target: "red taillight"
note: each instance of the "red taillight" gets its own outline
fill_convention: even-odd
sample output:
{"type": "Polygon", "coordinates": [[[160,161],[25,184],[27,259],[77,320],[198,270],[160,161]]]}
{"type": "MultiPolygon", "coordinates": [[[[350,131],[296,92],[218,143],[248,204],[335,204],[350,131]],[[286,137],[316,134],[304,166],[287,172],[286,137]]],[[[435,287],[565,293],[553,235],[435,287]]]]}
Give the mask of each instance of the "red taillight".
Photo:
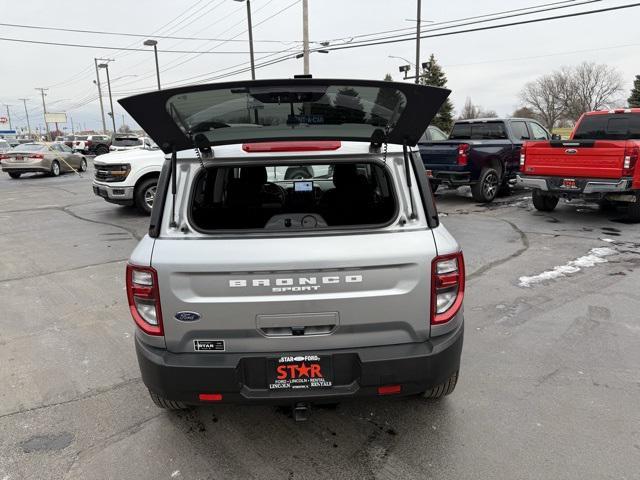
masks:
{"type": "Polygon", "coordinates": [[[33,154],[29,156],[29,158],[36,159],[43,159],[44,157],[44,155],[42,154],[33,154]]]}
{"type": "Polygon", "coordinates": [[[157,272],[152,267],[144,267],[128,264],[126,270],[126,284],[129,307],[133,318],[137,326],[145,333],[150,335],[159,336],[163,336],[163,326],[158,285],[157,272]]]}
{"type": "Polygon", "coordinates": [[[436,325],[445,323],[451,320],[459,311],[463,301],[465,281],[464,260],[462,251],[454,254],[439,256],[435,258],[432,262],[431,315],[431,324],[436,325]]]}
{"type": "Polygon", "coordinates": [[[223,395],[218,393],[200,393],[199,396],[199,400],[202,401],[207,401],[211,402],[222,401],[223,397],[223,395]]]}
{"type": "Polygon", "coordinates": [[[378,394],[381,395],[388,395],[397,394],[401,393],[402,387],[401,389],[401,385],[385,385],[387,386],[382,386],[378,387],[378,394]]]}
{"type": "Polygon", "coordinates": [[[626,146],[624,155],[623,172],[623,176],[632,176],[635,167],[638,161],[638,157],[640,156],[640,147],[636,146],[626,146]]]}
{"type": "Polygon", "coordinates": [[[0,160],[8,159],[9,157],[9,156],[4,154],[0,154],[0,160]]]}
{"type": "Polygon", "coordinates": [[[470,145],[468,144],[461,144],[458,146],[457,155],[457,164],[460,166],[466,166],[468,163],[468,154],[470,149],[470,145]]]}
{"type": "Polygon", "coordinates": [[[313,151],[321,151],[336,150],[341,147],[341,141],[282,141],[280,142],[264,142],[243,144],[242,148],[246,152],[250,153],[271,152],[290,152],[313,151]]]}
{"type": "Polygon", "coordinates": [[[521,148],[520,153],[519,168],[521,172],[525,172],[526,152],[526,146],[524,143],[521,148]]]}

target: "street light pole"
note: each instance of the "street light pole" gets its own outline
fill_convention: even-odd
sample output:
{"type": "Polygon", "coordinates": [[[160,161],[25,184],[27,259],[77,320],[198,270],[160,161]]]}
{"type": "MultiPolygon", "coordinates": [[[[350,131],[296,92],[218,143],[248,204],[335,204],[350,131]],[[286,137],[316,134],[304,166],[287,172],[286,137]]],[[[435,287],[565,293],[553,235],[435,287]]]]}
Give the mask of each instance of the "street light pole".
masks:
{"type": "Polygon", "coordinates": [[[415,70],[416,72],[415,83],[419,85],[420,73],[419,69],[420,67],[420,45],[421,23],[422,25],[421,16],[421,0],[417,0],[417,20],[416,25],[417,23],[416,32],[416,53],[415,70]]]}
{"type": "Polygon", "coordinates": [[[145,46],[153,46],[154,50],[155,61],[156,69],[157,80],[158,90],[161,90],[160,78],[159,65],[158,58],[157,45],[157,41],[152,39],[148,39],[143,42],[144,47],[145,46]]]}
{"type": "Polygon", "coordinates": [[[28,112],[26,104],[27,99],[25,98],[18,99],[23,101],[26,118],[28,129],[29,135],[30,140],[31,138],[31,130],[30,125],[28,112]]]}
{"type": "Polygon", "coordinates": [[[303,0],[303,46],[304,68],[304,74],[307,75],[310,73],[309,56],[310,52],[309,49],[309,40],[308,17],[308,0],[303,0]]]}
{"type": "Polygon", "coordinates": [[[100,68],[104,68],[106,71],[107,80],[110,106],[111,111],[110,114],[112,120],[113,132],[114,136],[117,132],[116,131],[115,118],[113,106],[112,95],[110,83],[110,78],[109,74],[108,63],[104,63],[99,65],[100,68]]]}
{"type": "Polygon", "coordinates": [[[49,89],[47,88],[37,88],[35,89],[40,91],[42,96],[43,112],[44,119],[45,123],[45,127],[47,132],[47,140],[51,141],[49,129],[46,117],[47,112],[46,109],[45,98],[45,94],[44,92],[49,89]]]}
{"type": "Polygon", "coordinates": [[[10,105],[6,104],[5,103],[9,125],[9,129],[11,130],[13,129],[11,119],[10,111],[9,109],[10,105]]]}
{"type": "Polygon", "coordinates": [[[101,116],[103,129],[103,133],[106,133],[106,125],[104,113],[103,99],[102,98],[101,87],[99,75],[98,63],[98,59],[94,58],[95,67],[96,71],[96,83],[98,90],[100,107],[101,111],[101,116]]]}
{"type": "MultiPolygon", "coordinates": [[[[255,71],[254,52],[253,39],[252,24],[251,9],[250,0],[246,0],[248,30],[249,44],[250,55],[251,75],[252,80],[255,80],[255,71]]],[[[234,0],[240,2],[246,1],[244,0],[234,0]]]]}

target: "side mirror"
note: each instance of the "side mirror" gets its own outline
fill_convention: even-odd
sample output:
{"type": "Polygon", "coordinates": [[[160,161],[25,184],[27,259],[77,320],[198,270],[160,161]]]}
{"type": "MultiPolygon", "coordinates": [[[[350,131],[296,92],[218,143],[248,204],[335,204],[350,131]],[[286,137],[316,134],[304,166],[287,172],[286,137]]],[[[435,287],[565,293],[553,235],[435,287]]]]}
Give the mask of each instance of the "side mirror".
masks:
{"type": "Polygon", "coordinates": [[[562,137],[558,134],[552,134],[551,136],[551,140],[562,140],[562,137]]]}

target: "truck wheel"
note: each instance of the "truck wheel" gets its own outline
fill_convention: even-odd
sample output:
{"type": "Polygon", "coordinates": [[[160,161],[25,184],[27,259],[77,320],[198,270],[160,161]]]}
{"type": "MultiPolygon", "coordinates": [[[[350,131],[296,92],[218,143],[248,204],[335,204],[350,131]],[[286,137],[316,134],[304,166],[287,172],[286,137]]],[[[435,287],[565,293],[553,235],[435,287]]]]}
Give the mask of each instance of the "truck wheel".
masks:
{"type": "Polygon", "coordinates": [[[136,186],[134,196],[134,202],[139,211],[150,216],[152,209],[155,198],[157,186],[157,178],[148,178],[136,186]]]}
{"type": "Polygon", "coordinates": [[[21,173],[15,172],[9,172],[9,176],[13,179],[19,179],[21,175],[21,173]]]}
{"type": "Polygon", "coordinates": [[[97,147],[95,151],[96,155],[97,156],[109,153],[109,148],[103,145],[101,145],[97,147]]]}
{"type": "Polygon", "coordinates": [[[476,202],[485,203],[493,201],[497,194],[500,186],[500,179],[496,170],[492,168],[483,168],[480,175],[479,181],[471,186],[472,196],[476,202]]]}
{"type": "Polygon", "coordinates": [[[451,375],[447,381],[441,384],[435,386],[427,390],[422,394],[423,398],[430,399],[439,399],[444,396],[451,394],[454,390],[456,386],[459,375],[459,371],[456,371],[451,375]]]}
{"type": "Polygon", "coordinates": [[[152,400],[156,406],[163,409],[174,410],[183,410],[188,408],[186,405],[178,401],[168,400],[164,398],[149,390],[149,394],[152,400]]]}
{"type": "Polygon", "coordinates": [[[640,193],[637,193],[635,202],[629,204],[627,216],[630,221],[636,223],[640,222],[640,193]]]}
{"type": "Polygon", "coordinates": [[[559,201],[559,197],[554,195],[546,195],[542,193],[539,189],[533,189],[532,196],[533,204],[536,209],[540,211],[546,212],[550,212],[554,210],[557,205],[559,201]]]}
{"type": "Polygon", "coordinates": [[[313,177],[313,173],[312,169],[305,167],[288,167],[285,173],[285,180],[301,180],[311,178],[313,177]]]}

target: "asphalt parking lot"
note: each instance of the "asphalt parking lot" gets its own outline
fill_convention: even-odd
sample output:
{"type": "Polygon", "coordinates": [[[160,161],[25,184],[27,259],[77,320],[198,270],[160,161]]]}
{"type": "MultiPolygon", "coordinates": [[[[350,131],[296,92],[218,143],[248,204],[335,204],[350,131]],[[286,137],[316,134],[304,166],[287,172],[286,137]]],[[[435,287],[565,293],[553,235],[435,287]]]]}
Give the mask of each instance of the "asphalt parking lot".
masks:
{"type": "Polygon", "coordinates": [[[0,174],[0,480],[165,478],[204,479],[364,479],[476,479],[483,478],[528,479],[640,479],[640,238],[640,226],[625,223],[621,212],[604,212],[584,204],[562,204],[551,215],[533,211],[529,192],[521,190],[488,206],[475,204],[464,190],[441,192],[437,198],[443,222],[463,246],[467,263],[466,329],[460,382],[454,394],[439,403],[415,399],[368,401],[314,410],[306,423],[295,423],[284,410],[267,407],[214,407],[176,414],[156,409],[141,382],[133,347],[133,329],[124,292],[124,264],[136,241],[145,234],[148,220],[133,209],[108,204],[91,193],[91,168],[83,178],[68,174],[57,178],[28,174],[18,181],[0,174]]]}

